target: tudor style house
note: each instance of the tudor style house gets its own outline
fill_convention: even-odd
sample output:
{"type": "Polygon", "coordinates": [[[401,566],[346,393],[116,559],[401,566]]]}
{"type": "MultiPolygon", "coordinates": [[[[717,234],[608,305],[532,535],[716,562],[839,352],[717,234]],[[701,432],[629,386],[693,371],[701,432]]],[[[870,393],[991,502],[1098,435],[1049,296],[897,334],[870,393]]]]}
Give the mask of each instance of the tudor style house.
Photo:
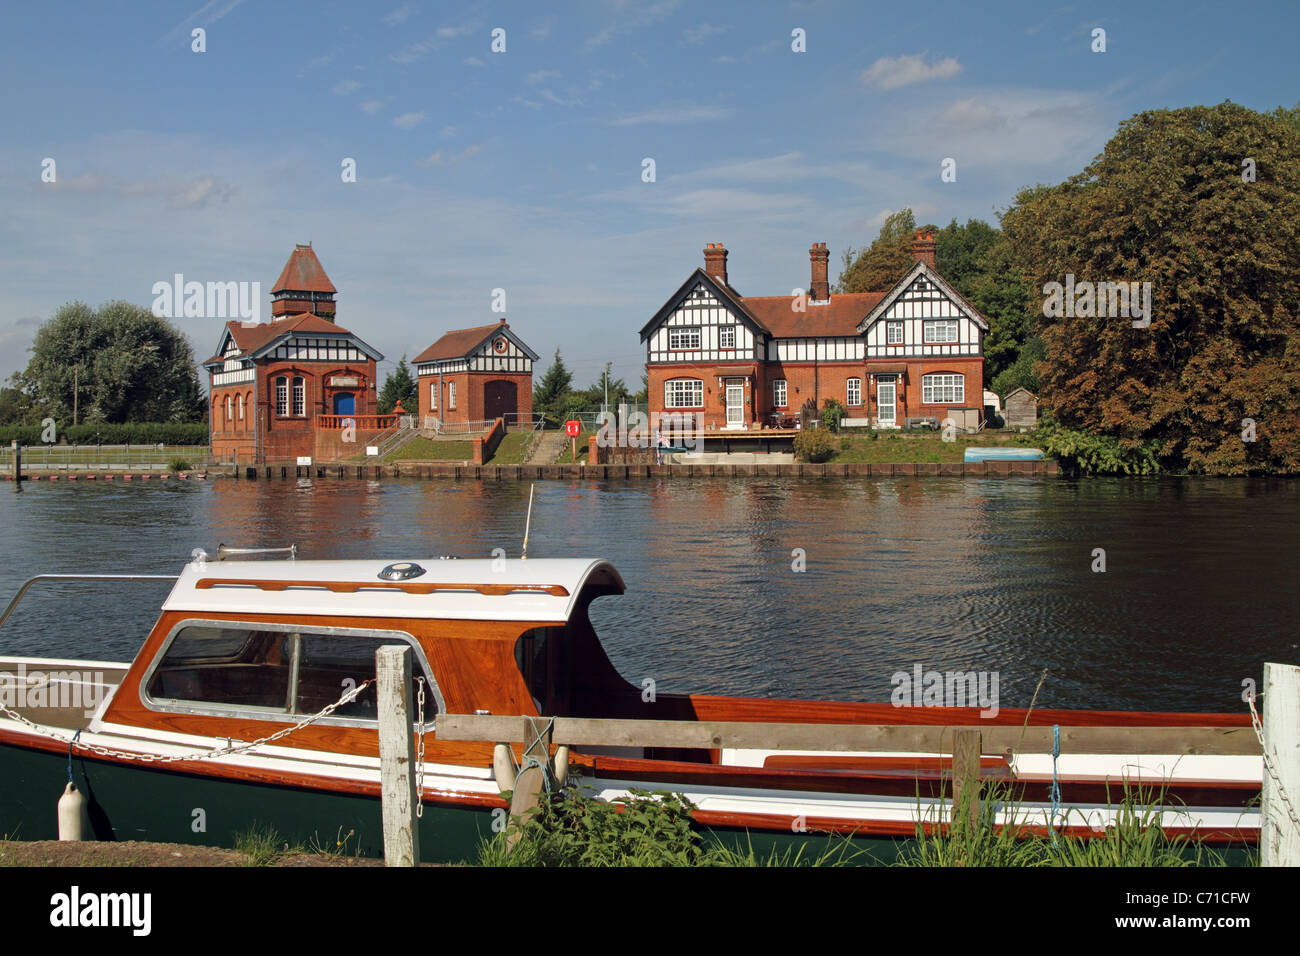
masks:
{"type": "Polygon", "coordinates": [[[744,297],[728,283],[726,248],[710,243],[704,250],[705,260],[639,333],[647,349],[650,413],[694,412],[706,430],[751,430],[792,418],[810,398],[819,410],[832,397],[846,406],[846,424],[893,429],[921,419],[936,425],[948,417],[973,426],[982,414],[983,338],[989,323],[936,271],[933,233],[917,233],[913,245],[915,265],[888,291],[832,295],[828,278],[829,251],[823,242],[810,249],[811,283],[806,293],[789,296],[744,297]]]}
{"type": "Polygon", "coordinates": [[[358,443],[388,425],[376,412],[376,363],[384,356],[335,321],[335,290],[310,244],[296,246],[273,288],[271,322],[250,324],[233,321],[225,323],[214,356],[202,363],[210,375],[211,446],[216,460],[250,464],[292,460],[300,456],[329,459],[341,451],[340,434],[350,425],[349,439],[358,443]]]}
{"type": "Polygon", "coordinates": [[[539,356],[514,333],[503,317],[498,323],[448,332],[416,357],[420,422],[424,428],[436,428],[446,424],[490,421],[503,416],[508,426],[518,424],[521,419],[530,420],[532,411],[532,368],[539,356]]]}

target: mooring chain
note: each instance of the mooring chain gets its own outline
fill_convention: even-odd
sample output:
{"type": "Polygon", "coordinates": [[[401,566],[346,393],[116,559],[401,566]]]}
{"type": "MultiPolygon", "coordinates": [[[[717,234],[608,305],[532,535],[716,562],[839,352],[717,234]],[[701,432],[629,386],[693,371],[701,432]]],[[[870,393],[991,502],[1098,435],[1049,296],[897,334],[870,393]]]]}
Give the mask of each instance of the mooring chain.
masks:
{"type": "Polygon", "coordinates": [[[42,735],[67,743],[70,749],[75,748],[92,752],[99,755],[149,763],[166,763],[205,759],[247,751],[281,739],[333,713],[336,709],[353,700],[365,687],[375,681],[369,680],[344,693],[340,699],[294,725],[249,743],[232,744],[220,749],[180,755],[141,754],[116,750],[82,742],[78,739],[80,730],[70,738],[50,732],[0,703],[0,713],[29,727],[42,735]]]}
{"type": "Polygon", "coordinates": [[[418,690],[417,695],[417,724],[416,728],[417,740],[417,756],[416,815],[418,819],[423,816],[423,782],[425,770],[424,764],[425,742],[424,736],[425,732],[424,710],[425,702],[424,677],[420,675],[417,679],[418,690]]]}
{"type": "Polygon", "coordinates": [[[1257,695],[1251,693],[1247,698],[1251,714],[1252,725],[1260,744],[1265,768],[1273,780],[1279,795],[1286,809],[1288,817],[1295,826],[1300,827],[1300,823],[1295,810],[1269,757],[1268,749],[1264,739],[1262,721],[1255,708],[1255,700],[1257,695]]]}

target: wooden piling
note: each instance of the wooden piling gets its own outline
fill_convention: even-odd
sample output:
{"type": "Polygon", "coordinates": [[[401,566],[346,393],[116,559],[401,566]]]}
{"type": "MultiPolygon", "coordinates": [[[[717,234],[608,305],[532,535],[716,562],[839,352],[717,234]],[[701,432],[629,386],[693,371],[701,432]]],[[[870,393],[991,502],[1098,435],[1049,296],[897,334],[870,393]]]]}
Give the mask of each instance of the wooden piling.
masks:
{"type": "Polygon", "coordinates": [[[418,834],[414,728],[409,700],[412,681],[411,649],[408,645],[380,647],[376,652],[376,671],[378,690],[378,724],[381,765],[381,789],[384,859],[387,866],[419,866],[418,834]]]}
{"type": "Polygon", "coordinates": [[[12,477],[15,491],[21,490],[21,483],[23,479],[21,467],[21,444],[16,440],[11,440],[12,464],[12,477]]]}
{"type": "Polygon", "coordinates": [[[1262,726],[1265,746],[1261,811],[1260,862],[1262,866],[1300,867],[1300,784],[1300,666],[1266,662],[1264,666],[1262,726]]]}

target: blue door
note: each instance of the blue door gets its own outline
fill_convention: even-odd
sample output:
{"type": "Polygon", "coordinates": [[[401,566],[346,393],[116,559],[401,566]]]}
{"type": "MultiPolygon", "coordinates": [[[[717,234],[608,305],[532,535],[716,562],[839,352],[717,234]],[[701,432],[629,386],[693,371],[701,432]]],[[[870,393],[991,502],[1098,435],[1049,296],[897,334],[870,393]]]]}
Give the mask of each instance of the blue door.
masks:
{"type": "Polygon", "coordinates": [[[333,398],[333,414],[338,415],[351,415],[355,414],[355,397],[353,393],[336,393],[333,398]]]}

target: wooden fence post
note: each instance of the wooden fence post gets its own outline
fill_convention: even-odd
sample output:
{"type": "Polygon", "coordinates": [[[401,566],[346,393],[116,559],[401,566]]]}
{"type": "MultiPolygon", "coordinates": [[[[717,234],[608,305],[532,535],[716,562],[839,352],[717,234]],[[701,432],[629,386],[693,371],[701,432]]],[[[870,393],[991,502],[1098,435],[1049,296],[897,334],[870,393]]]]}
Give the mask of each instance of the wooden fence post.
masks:
{"type": "Polygon", "coordinates": [[[381,765],[381,787],[384,858],[387,866],[419,866],[419,857],[414,730],[409,699],[412,679],[411,648],[403,645],[381,647],[376,652],[376,671],[378,690],[378,724],[381,765]]]}
{"type": "MultiPolygon", "coordinates": [[[[530,765],[520,772],[515,781],[509,813],[512,821],[520,827],[509,832],[507,838],[507,851],[512,850],[519,838],[522,826],[538,805],[545,782],[546,769],[530,765]]],[[[548,765],[551,742],[551,727],[548,718],[531,719],[526,716],[523,720],[525,748],[533,747],[532,756],[548,765]]]]}
{"type": "Polygon", "coordinates": [[[1262,866],[1300,866],[1300,800],[1300,666],[1266,662],[1264,667],[1262,724],[1265,746],[1261,811],[1260,860],[1262,866]]]}
{"type": "Polygon", "coordinates": [[[11,446],[13,477],[14,487],[16,491],[21,490],[22,473],[21,464],[21,444],[16,440],[12,440],[11,446]]]}

